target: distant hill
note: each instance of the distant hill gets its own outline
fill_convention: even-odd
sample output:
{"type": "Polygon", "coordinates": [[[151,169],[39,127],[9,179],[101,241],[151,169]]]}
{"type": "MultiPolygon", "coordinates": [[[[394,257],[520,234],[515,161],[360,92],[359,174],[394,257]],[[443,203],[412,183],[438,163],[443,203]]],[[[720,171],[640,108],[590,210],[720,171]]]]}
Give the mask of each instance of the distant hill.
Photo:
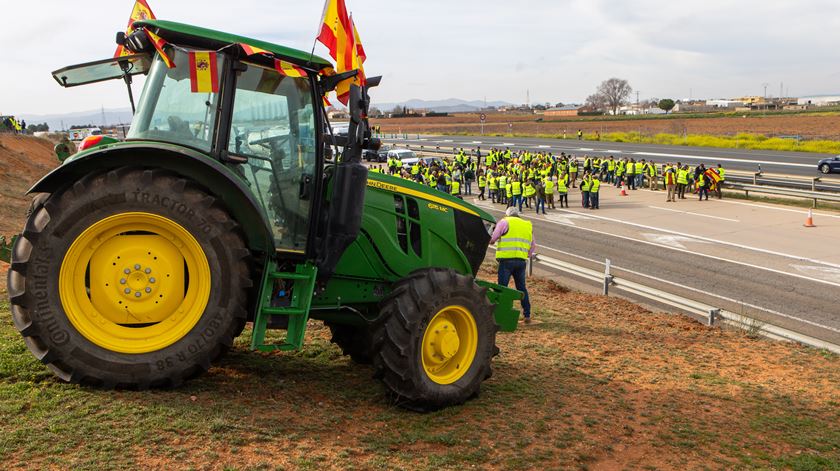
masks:
{"type": "Polygon", "coordinates": [[[71,126],[92,124],[99,126],[103,125],[126,124],[130,123],[133,116],[130,108],[121,108],[119,109],[104,109],[105,121],[103,124],[103,114],[102,110],[94,110],[61,114],[39,115],[30,115],[26,114],[17,116],[23,119],[29,124],[38,124],[46,122],[50,126],[50,130],[57,131],[62,129],[62,121],[65,129],[69,129],[71,126]]]}
{"type": "Polygon", "coordinates": [[[483,100],[476,100],[470,101],[454,98],[443,100],[429,100],[413,99],[397,103],[374,103],[373,106],[384,112],[389,112],[398,106],[413,109],[422,109],[439,112],[469,112],[478,111],[486,106],[489,107],[512,106],[512,104],[504,101],[489,101],[485,103],[483,100]]]}

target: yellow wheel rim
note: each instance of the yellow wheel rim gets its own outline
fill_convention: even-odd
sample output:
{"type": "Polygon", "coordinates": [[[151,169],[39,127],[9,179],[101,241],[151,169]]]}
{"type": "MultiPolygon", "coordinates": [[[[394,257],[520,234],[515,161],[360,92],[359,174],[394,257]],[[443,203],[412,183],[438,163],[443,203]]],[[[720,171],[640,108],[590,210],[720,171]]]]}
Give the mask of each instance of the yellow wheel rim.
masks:
{"type": "Polygon", "coordinates": [[[150,213],[132,212],[108,217],[87,228],[70,246],[61,265],[59,279],[59,295],[64,310],[73,326],[92,343],[111,351],[133,354],[157,351],[175,343],[191,331],[203,314],[209,299],[211,280],[210,268],[205,253],[194,237],[179,224],[167,218],[150,213]]]}
{"type": "Polygon", "coordinates": [[[478,343],[478,329],[474,318],[469,310],[461,306],[450,306],[441,310],[432,318],[427,327],[422,340],[422,363],[427,376],[437,384],[451,384],[461,378],[469,369],[475,357],[478,343]]]}

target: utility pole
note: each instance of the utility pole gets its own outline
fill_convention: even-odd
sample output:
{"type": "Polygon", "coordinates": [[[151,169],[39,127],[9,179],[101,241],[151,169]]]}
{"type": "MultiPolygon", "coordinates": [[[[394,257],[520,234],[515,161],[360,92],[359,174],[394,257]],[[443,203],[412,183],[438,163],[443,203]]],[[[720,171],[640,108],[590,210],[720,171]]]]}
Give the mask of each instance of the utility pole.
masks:
{"type": "Polygon", "coordinates": [[[638,109],[639,101],[639,95],[640,93],[637,89],[636,94],[636,105],[638,109]]]}
{"type": "Polygon", "coordinates": [[[530,93],[529,89],[526,89],[526,107],[530,108],[530,93]]]}
{"type": "Polygon", "coordinates": [[[769,83],[764,82],[762,85],[764,89],[764,97],[766,100],[767,96],[767,89],[769,85],[769,83]]]}

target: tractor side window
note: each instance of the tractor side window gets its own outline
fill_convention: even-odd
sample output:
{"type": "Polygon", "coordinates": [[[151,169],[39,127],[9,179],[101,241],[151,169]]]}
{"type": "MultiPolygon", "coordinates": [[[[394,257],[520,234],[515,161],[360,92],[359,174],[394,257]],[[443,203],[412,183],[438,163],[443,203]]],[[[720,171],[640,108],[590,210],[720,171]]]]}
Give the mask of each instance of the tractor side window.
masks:
{"type": "MultiPolygon", "coordinates": [[[[158,55],[151,68],[127,138],[132,139],[144,139],[171,142],[195,148],[207,152],[211,150],[218,106],[219,94],[211,91],[194,92],[194,77],[191,79],[189,54],[180,50],[171,50],[170,54],[175,63],[175,67],[169,69],[158,55]]],[[[215,84],[219,83],[224,65],[224,56],[220,54],[216,56],[215,70],[215,84]]],[[[198,87],[198,89],[213,89],[211,76],[206,87],[198,87]]],[[[212,70],[208,63],[206,69],[209,75],[212,70]]]]}
{"type": "Polygon", "coordinates": [[[228,152],[248,158],[243,168],[245,175],[263,205],[272,224],[276,247],[280,250],[301,252],[305,250],[309,226],[310,196],[316,161],[315,119],[309,80],[305,77],[299,78],[285,76],[272,69],[249,64],[247,71],[240,73],[237,82],[228,152]]]}

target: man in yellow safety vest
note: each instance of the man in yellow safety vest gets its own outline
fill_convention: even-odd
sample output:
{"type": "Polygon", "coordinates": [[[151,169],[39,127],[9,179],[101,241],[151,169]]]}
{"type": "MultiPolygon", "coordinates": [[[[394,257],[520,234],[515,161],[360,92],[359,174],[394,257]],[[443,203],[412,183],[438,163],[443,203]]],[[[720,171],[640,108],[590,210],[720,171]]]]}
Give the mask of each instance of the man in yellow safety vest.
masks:
{"type": "Polygon", "coordinates": [[[496,242],[496,259],[499,263],[498,284],[504,286],[508,286],[511,277],[513,277],[516,289],[522,292],[524,296],[521,301],[525,322],[530,323],[531,306],[526,286],[526,280],[527,260],[533,256],[535,246],[533,235],[532,223],[519,217],[519,211],[514,207],[509,207],[506,212],[506,216],[497,224],[491,237],[491,244],[496,242]]]}

